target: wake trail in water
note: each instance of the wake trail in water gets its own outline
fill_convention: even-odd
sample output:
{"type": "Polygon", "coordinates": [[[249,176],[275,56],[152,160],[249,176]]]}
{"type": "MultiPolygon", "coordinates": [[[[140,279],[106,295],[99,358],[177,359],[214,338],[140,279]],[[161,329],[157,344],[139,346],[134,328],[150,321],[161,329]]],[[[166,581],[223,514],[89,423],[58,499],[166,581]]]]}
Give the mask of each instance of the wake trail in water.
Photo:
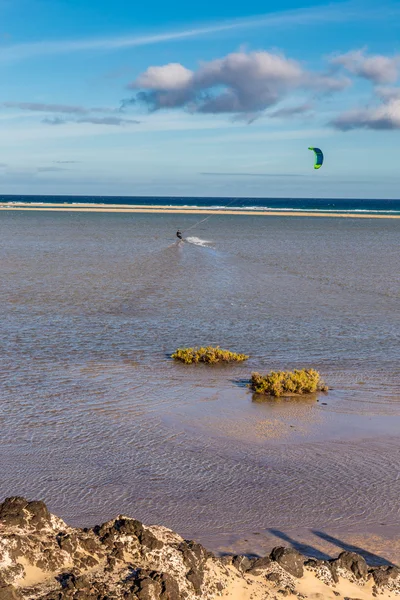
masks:
{"type": "Polygon", "coordinates": [[[211,247],[209,246],[213,243],[211,241],[203,240],[200,238],[193,236],[192,237],[188,237],[184,240],[188,243],[199,246],[206,247],[211,247]]]}

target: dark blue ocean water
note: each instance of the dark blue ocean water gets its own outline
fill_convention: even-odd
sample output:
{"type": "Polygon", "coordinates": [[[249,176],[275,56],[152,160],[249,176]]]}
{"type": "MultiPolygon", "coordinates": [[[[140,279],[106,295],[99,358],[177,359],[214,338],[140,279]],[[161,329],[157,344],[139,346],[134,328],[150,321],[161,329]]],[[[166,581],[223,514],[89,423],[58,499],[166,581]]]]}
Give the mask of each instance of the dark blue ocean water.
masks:
{"type": "Polygon", "coordinates": [[[231,209],[275,209],[292,211],[296,210],[332,212],[357,212],[391,214],[400,214],[400,199],[395,200],[381,199],[338,199],[300,198],[254,198],[182,197],[134,196],[130,197],[122,196],[79,196],[3,195],[0,198],[0,202],[21,203],[54,203],[58,204],[71,203],[105,204],[112,205],[116,204],[125,205],[151,205],[209,208],[222,208],[227,206],[231,209]]]}

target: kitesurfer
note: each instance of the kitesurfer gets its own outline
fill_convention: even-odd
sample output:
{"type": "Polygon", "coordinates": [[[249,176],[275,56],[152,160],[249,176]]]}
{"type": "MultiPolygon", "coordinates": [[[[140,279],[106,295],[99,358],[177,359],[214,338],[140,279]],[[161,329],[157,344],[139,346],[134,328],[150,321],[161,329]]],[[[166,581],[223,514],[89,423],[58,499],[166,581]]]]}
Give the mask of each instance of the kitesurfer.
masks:
{"type": "Polygon", "coordinates": [[[180,230],[178,230],[176,234],[177,237],[181,240],[183,239],[182,234],[180,230]]]}

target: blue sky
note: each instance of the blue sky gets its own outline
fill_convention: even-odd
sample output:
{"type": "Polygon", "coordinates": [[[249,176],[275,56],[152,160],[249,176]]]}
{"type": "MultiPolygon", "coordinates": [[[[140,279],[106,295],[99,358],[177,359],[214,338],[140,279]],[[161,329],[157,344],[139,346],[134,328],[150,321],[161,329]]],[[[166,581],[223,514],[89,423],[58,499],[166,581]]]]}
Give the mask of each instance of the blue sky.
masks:
{"type": "Polygon", "coordinates": [[[186,195],[399,198],[400,74],[400,4],[391,2],[282,2],[278,5],[264,1],[195,3],[129,3],[124,0],[0,0],[0,194],[186,195]],[[321,170],[314,171],[309,145],[323,148],[326,162],[321,170]]]}

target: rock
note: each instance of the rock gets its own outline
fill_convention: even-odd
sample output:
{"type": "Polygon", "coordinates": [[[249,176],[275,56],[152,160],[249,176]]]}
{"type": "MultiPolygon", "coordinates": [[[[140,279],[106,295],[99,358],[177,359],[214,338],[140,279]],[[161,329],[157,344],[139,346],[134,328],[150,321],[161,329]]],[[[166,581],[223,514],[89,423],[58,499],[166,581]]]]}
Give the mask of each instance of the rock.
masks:
{"type": "Polygon", "coordinates": [[[30,524],[32,525],[41,527],[47,524],[51,524],[51,516],[44,502],[40,501],[34,501],[28,503],[26,509],[31,517],[30,524]]]}
{"type": "Polygon", "coordinates": [[[265,556],[254,560],[252,564],[251,568],[249,568],[247,572],[253,575],[257,575],[260,574],[270,566],[272,561],[269,557],[265,556]]]}
{"type": "Polygon", "coordinates": [[[187,580],[192,584],[197,594],[201,595],[201,587],[203,583],[204,577],[204,573],[205,572],[200,569],[191,569],[186,576],[187,580]]]}
{"type": "Polygon", "coordinates": [[[204,563],[210,555],[204,547],[197,543],[191,540],[186,540],[177,547],[182,552],[184,561],[187,566],[191,568],[196,564],[200,563],[204,563]]]}
{"type": "Polygon", "coordinates": [[[137,598],[139,600],[154,600],[160,598],[161,590],[160,585],[149,577],[143,576],[142,578],[138,579],[131,591],[134,593],[133,598],[137,598]]]}
{"type": "Polygon", "coordinates": [[[243,573],[246,572],[251,569],[253,564],[251,560],[247,557],[245,556],[237,555],[233,557],[232,561],[232,565],[238,570],[243,573]]]}
{"type": "Polygon", "coordinates": [[[331,563],[338,567],[345,569],[353,573],[357,579],[363,579],[367,578],[368,572],[368,568],[366,562],[364,558],[358,554],[351,552],[347,552],[345,551],[340,554],[338,558],[331,563]]]}
{"type": "Polygon", "coordinates": [[[131,590],[137,596],[132,596],[132,600],[137,597],[140,600],[181,600],[178,584],[171,575],[164,573],[159,573],[140,570],[131,590]]]}
{"type": "Polygon", "coordinates": [[[307,567],[316,568],[327,565],[327,562],[323,560],[314,558],[311,558],[304,561],[304,566],[307,567]]]}
{"type": "Polygon", "coordinates": [[[304,563],[329,586],[332,582],[328,568],[334,573],[347,569],[354,576],[374,577],[374,595],[380,586],[397,591],[400,581],[400,570],[395,567],[383,567],[367,570],[362,558],[352,553],[342,553],[336,561],[324,561],[308,560],[292,548],[277,547],[267,556],[256,558],[236,555],[217,558],[196,541],[184,540],[172,531],[160,526],[147,527],[137,520],[121,516],[93,528],[72,528],[50,513],[42,502],[32,502],[20,497],[11,497],[0,504],[0,600],[213,600],[232,583],[244,584],[253,597],[270,597],[271,583],[275,585],[274,600],[294,592],[300,600],[301,596],[297,591],[292,577],[302,577],[304,563]],[[29,587],[21,587],[28,565],[32,565],[31,575],[39,578],[29,587]]]}
{"type": "Polygon", "coordinates": [[[156,581],[160,582],[161,586],[161,591],[160,600],[181,600],[180,592],[178,582],[169,574],[165,573],[157,574],[155,576],[156,581]]]}
{"type": "Polygon", "coordinates": [[[3,525],[8,526],[18,526],[23,527],[26,523],[26,515],[24,509],[28,505],[28,501],[21,497],[10,497],[5,499],[3,503],[0,504],[0,521],[3,525]]]}
{"type": "Polygon", "coordinates": [[[60,584],[63,589],[74,589],[76,586],[76,578],[74,574],[72,573],[61,573],[56,579],[58,580],[60,584]]]}
{"type": "Polygon", "coordinates": [[[337,584],[339,582],[339,578],[337,570],[337,566],[335,563],[331,563],[330,562],[329,567],[332,577],[333,581],[337,584]]]}
{"type": "Polygon", "coordinates": [[[234,557],[231,555],[225,555],[220,558],[221,565],[222,564],[227,566],[232,565],[233,559],[234,557]]]}
{"type": "Polygon", "coordinates": [[[69,553],[74,553],[72,552],[76,551],[77,545],[77,539],[76,537],[66,533],[59,533],[56,538],[59,546],[61,550],[64,550],[69,553]]]}
{"type": "Polygon", "coordinates": [[[23,600],[23,597],[18,590],[11,585],[6,585],[2,586],[0,583],[0,600],[23,600]]]}
{"type": "Polygon", "coordinates": [[[266,575],[266,578],[267,580],[272,582],[278,584],[280,583],[282,578],[280,574],[275,572],[271,572],[266,575]]]}
{"type": "Polygon", "coordinates": [[[303,566],[305,558],[296,550],[292,548],[279,547],[275,547],[270,554],[270,558],[275,561],[285,570],[290,574],[295,577],[299,578],[303,576],[304,572],[303,566]]]}
{"type": "Polygon", "coordinates": [[[40,501],[36,501],[30,502],[22,497],[10,497],[5,499],[3,503],[0,504],[0,521],[3,525],[7,526],[24,527],[28,526],[36,528],[40,528],[51,524],[51,517],[45,504],[40,501]]]}
{"type": "Polygon", "coordinates": [[[145,546],[150,550],[162,549],[163,543],[159,540],[149,531],[139,521],[120,516],[120,517],[111,522],[106,523],[101,526],[97,526],[92,530],[100,539],[103,544],[109,547],[114,545],[115,542],[121,535],[134,537],[138,539],[139,543],[145,546]]]}
{"type": "Polygon", "coordinates": [[[382,567],[377,567],[371,570],[374,581],[377,587],[387,587],[391,581],[395,580],[395,579],[400,577],[400,568],[393,566],[380,566],[382,567]]]}

